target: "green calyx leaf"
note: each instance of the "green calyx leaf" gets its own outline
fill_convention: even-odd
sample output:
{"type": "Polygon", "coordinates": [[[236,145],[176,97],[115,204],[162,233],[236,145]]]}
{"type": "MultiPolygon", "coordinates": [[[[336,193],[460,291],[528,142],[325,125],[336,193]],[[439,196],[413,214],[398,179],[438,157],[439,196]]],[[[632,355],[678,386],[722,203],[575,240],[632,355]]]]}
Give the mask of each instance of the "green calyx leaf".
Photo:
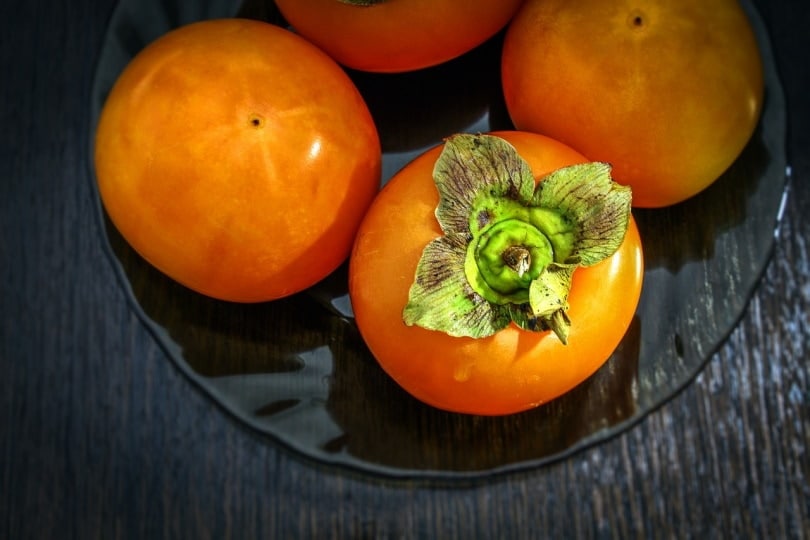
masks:
{"type": "Polygon", "coordinates": [[[511,321],[508,308],[487,301],[474,290],[467,279],[463,269],[466,255],[467,239],[460,235],[451,233],[431,241],[424,250],[417,269],[416,278],[410,290],[409,300],[403,311],[403,319],[408,325],[416,324],[427,329],[445,332],[452,336],[461,337],[465,336],[479,337],[492,334],[506,327],[511,321]]]}
{"type": "Polygon", "coordinates": [[[550,173],[538,184],[531,202],[532,207],[553,208],[572,225],[570,251],[566,257],[569,262],[575,261],[579,266],[591,266],[612,255],[622,243],[630,218],[632,193],[629,187],[620,185],[612,181],[609,164],[594,162],[569,166],[550,173]]]}
{"type": "Polygon", "coordinates": [[[563,344],[567,344],[570,321],[567,315],[568,304],[567,300],[572,278],[576,265],[561,265],[553,262],[544,271],[529,287],[529,302],[514,306],[512,313],[512,320],[520,327],[527,330],[537,331],[552,330],[563,344]]]}
{"type": "Polygon", "coordinates": [[[631,191],[611,181],[609,166],[603,163],[589,163],[558,169],[536,184],[530,168],[509,143],[497,136],[460,134],[449,138],[434,168],[434,178],[439,194],[436,216],[444,235],[429,243],[422,253],[403,313],[403,322],[456,336],[479,338],[491,335],[512,323],[528,331],[552,331],[565,344],[570,324],[567,300],[576,267],[595,264],[613,254],[622,242],[629,222],[631,191]]]}

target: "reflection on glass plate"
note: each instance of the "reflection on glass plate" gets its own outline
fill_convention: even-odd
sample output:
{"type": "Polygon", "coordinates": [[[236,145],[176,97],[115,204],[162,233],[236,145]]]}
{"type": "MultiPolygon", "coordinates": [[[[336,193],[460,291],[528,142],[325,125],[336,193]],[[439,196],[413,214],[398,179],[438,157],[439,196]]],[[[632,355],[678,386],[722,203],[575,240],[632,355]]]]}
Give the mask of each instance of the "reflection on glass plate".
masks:
{"type": "MultiPolygon", "coordinates": [[[[770,255],[785,190],[785,105],[765,30],[749,2],[744,2],[760,38],[766,69],[766,101],[763,117],[752,140],[732,168],[703,194],[668,209],[635,211],[645,248],[645,284],[637,316],[620,347],[602,369],[570,393],[533,411],[497,418],[458,415],[435,410],[411,398],[382,372],[364,345],[351,318],[345,266],[310,291],[278,301],[252,305],[231,304],[203,297],[174,283],[143,261],[108,223],[99,201],[99,223],[116,269],[136,311],[181,370],[234,417],[309,459],[385,476],[433,478],[467,478],[544,464],[621,432],[669,398],[692,379],[733,328],[745,308],[770,255]]],[[[444,65],[412,73],[385,76],[350,72],[376,119],[384,151],[383,180],[448,134],[511,128],[499,91],[499,35],[471,53],[444,65]]],[[[143,46],[172,28],[195,20],[239,15],[283,24],[271,2],[123,0],[113,14],[99,60],[91,101],[92,127],[108,92],[122,68],[143,46]]]]}

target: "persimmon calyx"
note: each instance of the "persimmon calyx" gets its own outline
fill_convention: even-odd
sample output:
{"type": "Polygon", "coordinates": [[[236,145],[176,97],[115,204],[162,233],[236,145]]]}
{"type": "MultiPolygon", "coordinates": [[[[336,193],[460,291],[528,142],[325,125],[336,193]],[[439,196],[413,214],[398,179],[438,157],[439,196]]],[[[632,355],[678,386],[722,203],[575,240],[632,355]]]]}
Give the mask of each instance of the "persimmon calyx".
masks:
{"type": "Polygon", "coordinates": [[[573,165],[556,170],[536,184],[530,168],[513,146],[503,139],[492,135],[459,134],[448,138],[434,168],[433,176],[439,193],[439,202],[435,214],[444,235],[429,242],[421,256],[403,313],[404,323],[447,333],[453,336],[478,338],[492,335],[512,323],[528,331],[552,331],[566,344],[571,323],[567,313],[573,274],[578,267],[593,265],[612,255],[622,243],[629,223],[631,208],[631,189],[613,182],[608,164],[597,162],[573,165]]]}

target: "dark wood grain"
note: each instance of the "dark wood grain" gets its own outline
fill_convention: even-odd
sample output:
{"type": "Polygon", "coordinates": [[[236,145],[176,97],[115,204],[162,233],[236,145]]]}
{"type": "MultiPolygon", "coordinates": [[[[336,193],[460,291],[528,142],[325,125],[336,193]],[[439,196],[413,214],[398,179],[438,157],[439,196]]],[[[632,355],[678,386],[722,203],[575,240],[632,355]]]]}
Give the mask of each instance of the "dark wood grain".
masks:
{"type": "Polygon", "coordinates": [[[88,105],[94,65],[113,0],[40,1],[5,3],[0,11],[0,108],[4,125],[0,138],[0,306],[0,538],[389,538],[393,537],[490,538],[582,537],[587,538],[804,538],[810,529],[810,380],[810,257],[807,239],[810,235],[810,123],[807,48],[808,10],[801,0],[756,1],[772,35],[789,105],[793,183],[774,257],[737,329],[691,385],[627,433],[551,466],[465,486],[386,482],[321,467],[301,460],[237,424],[180,375],[130,309],[103,251],[87,179],[88,105]]]}

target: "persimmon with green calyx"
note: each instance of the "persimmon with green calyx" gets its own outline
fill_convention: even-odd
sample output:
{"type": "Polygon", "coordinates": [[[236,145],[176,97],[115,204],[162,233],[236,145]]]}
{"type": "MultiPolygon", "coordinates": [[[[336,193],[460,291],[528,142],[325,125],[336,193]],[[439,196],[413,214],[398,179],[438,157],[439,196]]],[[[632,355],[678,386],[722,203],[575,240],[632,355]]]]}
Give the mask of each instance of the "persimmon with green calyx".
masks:
{"type": "Polygon", "coordinates": [[[279,10],[295,31],[320,47],[340,63],[350,68],[370,72],[403,72],[426,68],[449,61],[475,48],[504,28],[517,10],[523,0],[291,0],[276,0],[279,10]]]}
{"type": "Polygon", "coordinates": [[[115,227],[138,253],[169,277],[204,295],[235,302],[260,302],[287,296],[307,288],[327,276],[348,257],[359,222],[380,186],[381,152],[376,126],[361,95],[343,70],[321,50],[289,31],[263,22],[240,19],[219,19],[190,24],[176,29],[155,40],[135,56],[118,77],[102,109],[95,137],[95,168],[101,200],[115,227]]]}
{"type": "Polygon", "coordinates": [[[360,227],[350,261],[349,276],[350,295],[359,331],[382,368],[404,389],[427,404],[446,410],[470,414],[501,415],[529,409],[562,395],[593,374],[611,355],[631,324],[639,299],[643,276],[642,243],[630,209],[630,190],[611,181],[607,164],[593,163],[566,145],[537,134],[507,131],[483,135],[457,135],[412,161],[391,179],[372,204],[360,227]]]}
{"type": "Polygon", "coordinates": [[[590,159],[611,163],[615,180],[632,187],[634,207],[664,207],[683,201],[702,191],[723,174],[739,156],[754,132],[762,110],[764,91],[762,60],[753,28],[738,0],[577,0],[526,0],[506,32],[502,54],[502,85],[509,115],[517,129],[545,134],[575,148],[590,159]]]}

